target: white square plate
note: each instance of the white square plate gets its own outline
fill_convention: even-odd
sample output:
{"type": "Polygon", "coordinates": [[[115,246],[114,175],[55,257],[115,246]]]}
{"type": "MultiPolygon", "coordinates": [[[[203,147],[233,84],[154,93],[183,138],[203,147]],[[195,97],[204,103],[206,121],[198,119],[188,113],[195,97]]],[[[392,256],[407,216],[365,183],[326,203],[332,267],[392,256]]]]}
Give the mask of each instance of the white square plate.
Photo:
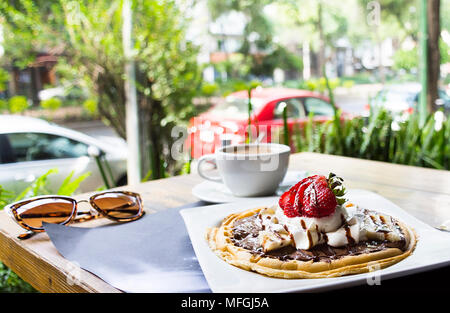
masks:
{"type": "Polygon", "coordinates": [[[450,233],[442,232],[431,227],[412,216],[393,203],[377,194],[369,191],[353,189],[355,190],[348,190],[347,197],[350,201],[364,208],[385,213],[397,218],[414,228],[419,237],[416,248],[412,255],[392,266],[369,274],[360,274],[334,278],[312,279],[297,279],[293,280],[268,277],[232,266],[221,259],[211,251],[205,239],[206,228],[219,225],[223,218],[230,214],[261,206],[269,206],[274,204],[278,201],[278,197],[262,198],[236,203],[232,203],[200,207],[181,210],[180,212],[185,222],[192,244],[203,272],[213,292],[289,292],[304,291],[327,290],[356,285],[364,284],[373,279],[376,273],[382,284],[383,279],[398,277],[433,269],[450,264],[450,233]]]}

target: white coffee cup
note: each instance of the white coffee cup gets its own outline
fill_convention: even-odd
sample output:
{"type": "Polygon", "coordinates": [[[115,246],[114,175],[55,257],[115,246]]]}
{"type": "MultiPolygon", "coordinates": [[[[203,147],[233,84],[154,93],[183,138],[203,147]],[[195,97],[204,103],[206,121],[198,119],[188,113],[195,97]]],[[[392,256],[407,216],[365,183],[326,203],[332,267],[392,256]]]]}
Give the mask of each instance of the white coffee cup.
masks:
{"type": "Polygon", "coordinates": [[[228,189],[236,196],[246,197],[257,196],[267,196],[274,195],[276,190],[286,174],[289,162],[290,147],[285,145],[272,143],[261,143],[257,144],[244,144],[230,145],[218,148],[214,154],[206,155],[200,158],[197,166],[199,175],[205,179],[216,182],[223,182],[228,189]],[[206,174],[202,169],[202,163],[206,161],[211,161],[216,163],[220,176],[211,176],[206,174]]]}

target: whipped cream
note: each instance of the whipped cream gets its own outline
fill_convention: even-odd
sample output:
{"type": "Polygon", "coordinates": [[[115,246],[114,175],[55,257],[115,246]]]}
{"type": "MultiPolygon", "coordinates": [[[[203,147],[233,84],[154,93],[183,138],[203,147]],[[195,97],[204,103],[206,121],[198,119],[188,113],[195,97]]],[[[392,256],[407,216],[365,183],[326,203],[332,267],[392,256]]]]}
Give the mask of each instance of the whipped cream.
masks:
{"type": "MultiPolygon", "coordinates": [[[[328,216],[319,218],[297,217],[290,218],[286,216],[281,208],[278,205],[275,212],[275,215],[280,223],[286,226],[287,229],[292,236],[296,249],[309,249],[318,244],[326,242],[327,235],[336,231],[344,224],[348,217],[347,213],[344,207],[340,206],[337,207],[334,213],[328,216]]],[[[345,239],[335,236],[334,240],[337,245],[341,246],[346,244],[345,239]]]]}
{"type": "Polygon", "coordinates": [[[341,205],[337,206],[334,213],[329,216],[319,218],[299,217],[288,218],[278,205],[262,210],[259,215],[259,219],[263,229],[259,236],[259,239],[264,251],[274,250],[288,245],[292,245],[299,249],[307,250],[317,245],[325,243],[333,247],[340,247],[349,244],[355,244],[367,240],[382,240],[395,241],[402,240],[403,236],[397,224],[389,216],[364,210],[360,210],[351,204],[346,207],[341,205]]]}

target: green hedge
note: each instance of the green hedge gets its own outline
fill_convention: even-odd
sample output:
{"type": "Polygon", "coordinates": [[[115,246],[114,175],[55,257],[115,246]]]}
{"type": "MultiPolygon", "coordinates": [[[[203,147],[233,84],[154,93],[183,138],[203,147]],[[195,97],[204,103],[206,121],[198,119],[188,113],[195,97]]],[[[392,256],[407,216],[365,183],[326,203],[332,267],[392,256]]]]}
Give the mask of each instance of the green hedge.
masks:
{"type": "Polygon", "coordinates": [[[409,165],[450,170],[450,118],[442,120],[437,117],[445,115],[440,112],[436,114],[429,114],[424,125],[420,125],[418,114],[414,113],[402,121],[398,121],[388,112],[381,108],[371,110],[369,117],[356,117],[352,119],[341,119],[341,113],[337,112],[336,117],[322,124],[314,122],[312,115],[303,127],[295,126],[290,137],[291,144],[297,152],[307,151],[353,157],[409,165]]]}

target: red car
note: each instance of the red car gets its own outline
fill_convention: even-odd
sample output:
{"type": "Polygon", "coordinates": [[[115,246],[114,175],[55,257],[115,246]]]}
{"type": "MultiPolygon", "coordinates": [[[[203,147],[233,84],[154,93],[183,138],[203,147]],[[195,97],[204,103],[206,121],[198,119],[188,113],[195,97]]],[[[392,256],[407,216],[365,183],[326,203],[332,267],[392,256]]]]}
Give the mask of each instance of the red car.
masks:
{"type": "MultiPolygon", "coordinates": [[[[288,125],[292,131],[294,124],[303,125],[308,119],[309,112],[314,112],[314,121],[321,122],[329,120],[334,114],[334,110],[327,97],[310,91],[284,88],[259,88],[252,90],[252,107],[253,111],[252,118],[252,140],[259,138],[260,142],[271,142],[275,131],[283,126],[282,110],[287,105],[288,125]]],[[[192,158],[197,158],[205,154],[213,153],[216,147],[226,144],[241,143],[245,141],[245,135],[248,130],[248,91],[242,90],[231,94],[221,103],[214,106],[208,111],[191,120],[188,130],[189,135],[187,144],[191,147],[192,158]]]]}

